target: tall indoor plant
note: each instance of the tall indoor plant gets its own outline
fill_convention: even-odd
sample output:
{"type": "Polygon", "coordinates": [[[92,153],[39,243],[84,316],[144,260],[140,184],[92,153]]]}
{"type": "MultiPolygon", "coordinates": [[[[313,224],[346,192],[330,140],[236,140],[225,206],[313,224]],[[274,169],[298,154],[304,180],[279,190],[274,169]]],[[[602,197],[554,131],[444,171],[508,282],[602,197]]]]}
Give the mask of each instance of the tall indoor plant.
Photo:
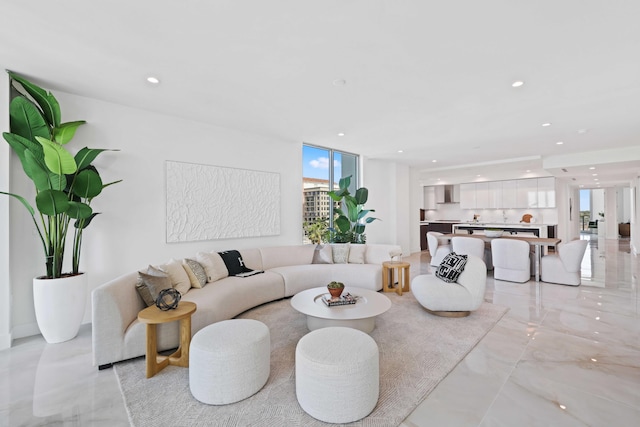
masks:
{"type": "Polygon", "coordinates": [[[84,313],[86,286],[86,276],[79,270],[83,233],[97,214],[90,206],[93,199],[101,193],[104,188],[119,181],[103,184],[101,177],[92,162],[104,149],[83,148],[73,155],[63,147],[74,138],[77,129],[86,121],[62,122],[59,103],[52,94],[22,77],[9,72],[15,95],[10,102],[10,131],[2,134],[17,155],[27,176],[34,184],[36,193],[35,200],[36,209],[21,195],[0,191],[20,201],[31,215],[43,247],[47,275],[34,279],[34,300],[39,327],[48,342],[61,342],[72,338],[76,335],[84,313]],[[71,282],[82,283],[74,286],[84,288],[83,293],[72,298],[81,300],[82,312],[70,314],[70,289],[54,290],[54,283],[68,277],[71,282]],[[59,316],[68,317],[62,322],[66,325],[65,332],[50,332],[56,305],[61,305],[59,316]],[[66,249],[72,250],[72,270],[68,273],[62,272],[66,249]],[[68,248],[66,237],[73,228],[73,244],[68,248]],[[63,301],[55,301],[63,295],[63,301]]]}
{"type": "Polygon", "coordinates": [[[355,195],[351,195],[348,189],[351,183],[351,175],[340,179],[339,184],[339,190],[328,192],[329,196],[336,202],[341,202],[342,208],[335,208],[334,210],[337,216],[334,221],[334,227],[331,231],[331,241],[338,243],[366,243],[365,226],[379,218],[367,217],[370,212],[376,212],[372,209],[368,210],[364,209],[364,205],[368,199],[368,188],[362,187],[357,189],[355,195]]]}

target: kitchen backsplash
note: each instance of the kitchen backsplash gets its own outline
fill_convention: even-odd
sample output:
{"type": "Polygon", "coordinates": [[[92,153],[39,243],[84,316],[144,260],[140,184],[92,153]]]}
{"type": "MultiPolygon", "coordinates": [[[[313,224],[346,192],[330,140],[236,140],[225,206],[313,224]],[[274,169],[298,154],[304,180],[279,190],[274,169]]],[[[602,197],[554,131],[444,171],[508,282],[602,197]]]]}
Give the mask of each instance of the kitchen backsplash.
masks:
{"type": "Polygon", "coordinates": [[[437,210],[425,210],[425,220],[440,220],[459,219],[461,222],[472,221],[474,214],[480,215],[480,222],[495,222],[500,223],[504,222],[511,223],[519,223],[523,215],[528,214],[533,215],[535,223],[552,224],[558,224],[558,216],[557,209],[505,209],[504,211],[500,209],[480,209],[474,210],[462,209],[456,204],[440,204],[437,210]],[[507,217],[505,222],[503,214],[507,217]]]}

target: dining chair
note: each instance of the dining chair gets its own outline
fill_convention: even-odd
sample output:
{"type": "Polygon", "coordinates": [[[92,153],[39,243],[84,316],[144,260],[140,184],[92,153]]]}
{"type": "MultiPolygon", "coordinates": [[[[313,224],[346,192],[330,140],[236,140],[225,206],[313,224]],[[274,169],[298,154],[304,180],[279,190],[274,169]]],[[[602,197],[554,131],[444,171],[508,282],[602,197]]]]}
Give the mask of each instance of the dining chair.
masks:
{"type": "Polygon", "coordinates": [[[492,240],[491,244],[494,269],[494,279],[520,283],[524,283],[530,280],[531,274],[530,247],[529,243],[519,240],[504,238],[497,238],[492,240]]]}
{"type": "Polygon", "coordinates": [[[546,255],[541,258],[541,280],[544,282],[574,286],[581,285],[581,264],[588,244],[588,240],[574,240],[569,242],[558,245],[556,255],[546,255]]]}
{"type": "Polygon", "coordinates": [[[443,236],[443,233],[437,232],[427,232],[427,237],[428,249],[431,256],[430,266],[439,266],[445,256],[452,251],[450,244],[441,244],[438,239],[439,236],[443,236]]]}
{"type": "Polygon", "coordinates": [[[483,239],[472,237],[456,236],[451,239],[452,251],[458,254],[462,254],[473,255],[483,260],[488,270],[493,268],[490,250],[487,250],[486,245],[483,239]]]}

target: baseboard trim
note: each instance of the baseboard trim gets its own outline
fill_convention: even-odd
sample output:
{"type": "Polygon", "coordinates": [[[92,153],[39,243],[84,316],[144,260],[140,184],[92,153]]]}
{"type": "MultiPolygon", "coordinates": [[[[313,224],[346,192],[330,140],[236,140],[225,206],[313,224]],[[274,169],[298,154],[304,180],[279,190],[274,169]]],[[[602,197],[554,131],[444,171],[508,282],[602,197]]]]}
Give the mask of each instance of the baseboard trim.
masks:
{"type": "Polygon", "coordinates": [[[12,331],[13,335],[13,339],[17,339],[41,334],[36,322],[31,322],[33,323],[29,323],[15,326],[12,331]]]}

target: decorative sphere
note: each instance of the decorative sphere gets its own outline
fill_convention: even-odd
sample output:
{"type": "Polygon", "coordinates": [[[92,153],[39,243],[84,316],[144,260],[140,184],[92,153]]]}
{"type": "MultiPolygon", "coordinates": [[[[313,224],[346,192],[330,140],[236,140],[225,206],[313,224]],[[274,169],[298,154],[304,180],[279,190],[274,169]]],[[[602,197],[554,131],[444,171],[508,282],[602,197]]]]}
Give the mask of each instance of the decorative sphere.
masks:
{"type": "Polygon", "coordinates": [[[160,310],[165,311],[172,309],[176,309],[181,298],[180,292],[174,288],[168,288],[160,291],[160,292],[156,300],[156,305],[160,310]]]}

